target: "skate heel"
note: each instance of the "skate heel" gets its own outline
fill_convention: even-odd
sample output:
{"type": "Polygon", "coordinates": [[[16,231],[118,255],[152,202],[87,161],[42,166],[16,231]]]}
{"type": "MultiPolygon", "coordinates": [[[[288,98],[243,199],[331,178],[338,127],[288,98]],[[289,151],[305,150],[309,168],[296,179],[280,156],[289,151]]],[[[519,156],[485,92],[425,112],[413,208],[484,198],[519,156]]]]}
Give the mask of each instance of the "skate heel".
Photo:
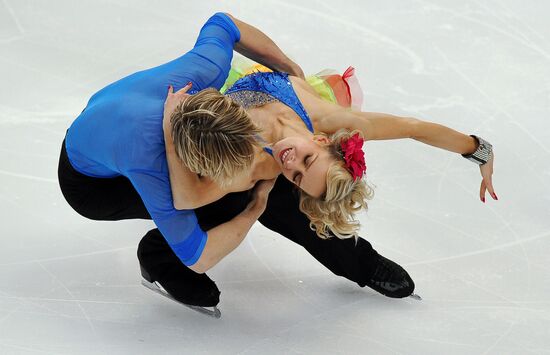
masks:
{"type": "Polygon", "coordinates": [[[140,271],[143,278],[150,283],[152,283],[154,282],[150,274],[145,269],[141,264],[140,267],[140,271]]]}
{"type": "Polygon", "coordinates": [[[206,308],[206,307],[190,305],[177,300],[166,291],[159,283],[154,281],[152,282],[147,281],[144,276],[141,282],[142,285],[148,289],[164,297],[176,302],[193,310],[200,313],[217,319],[221,318],[221,311],[215,306],[211,307],[211,309],[206,308]]]}

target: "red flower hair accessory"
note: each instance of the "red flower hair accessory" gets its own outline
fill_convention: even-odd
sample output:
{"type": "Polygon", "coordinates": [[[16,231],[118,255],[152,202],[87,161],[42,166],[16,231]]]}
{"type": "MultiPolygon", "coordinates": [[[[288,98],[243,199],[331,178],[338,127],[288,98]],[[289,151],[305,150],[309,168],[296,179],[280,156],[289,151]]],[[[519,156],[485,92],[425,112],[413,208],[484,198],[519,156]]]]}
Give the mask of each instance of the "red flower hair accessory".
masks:
{"type": "Polygon", "coordinates": [[[341,147],[343,154],[347,170],[350,172],[355,182],[358,178],[362,178],[366,170],[366,165],[362,148],[364,140],[357,133],[345,141],[341,143],[341,147]]]}

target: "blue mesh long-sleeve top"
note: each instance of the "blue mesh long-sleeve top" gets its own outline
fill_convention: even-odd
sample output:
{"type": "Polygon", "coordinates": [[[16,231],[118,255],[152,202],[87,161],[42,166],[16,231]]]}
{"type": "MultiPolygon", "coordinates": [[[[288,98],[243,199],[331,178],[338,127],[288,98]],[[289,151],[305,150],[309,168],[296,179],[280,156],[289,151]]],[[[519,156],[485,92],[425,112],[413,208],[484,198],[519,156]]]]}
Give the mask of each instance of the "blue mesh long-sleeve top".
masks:
{"type": "Polygon", "coordinates": [[[88,176],[106,178],[123,175],[129,179],[141,197],[153,220],[175,253],[185,265],[192,265],[198,260],[206,244],[207,234],[199,226],[193,210],[176,210],[173,206],[162,126],[164,102],[166,98],[169,84],[173,86],[175,91],[192,81],[193,87],[191,93],[210,87],[221,88],[228,74],[232,58],[234,44],[240,40],[240,31],[227,15],[218,12],[210,18],[202,28],[193,49],[179,58],[157,67],[135,73],[109,85],[92,96],[85,109],[69,128],[66,138],[66,147],[69,160],[76,170],[88,176]]]}

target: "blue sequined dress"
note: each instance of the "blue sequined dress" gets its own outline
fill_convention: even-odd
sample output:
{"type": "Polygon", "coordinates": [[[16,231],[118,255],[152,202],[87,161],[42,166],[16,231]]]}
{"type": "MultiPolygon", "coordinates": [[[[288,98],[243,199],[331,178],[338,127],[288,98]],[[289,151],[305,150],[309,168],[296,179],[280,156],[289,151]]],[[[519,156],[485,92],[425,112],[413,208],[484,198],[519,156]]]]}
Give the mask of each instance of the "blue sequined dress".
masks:
{"type": "Polygon", "coordinates": [[[290,108],[301,118],[308,129],[314,133],[312,122],[294,90],[291,82],[288,77],[288,74],[279,72],[259,72],[244,77],[238,80],[225,94],[238,103],[246,109],[264,105],[271,102],[281,102],[290,108]]]}

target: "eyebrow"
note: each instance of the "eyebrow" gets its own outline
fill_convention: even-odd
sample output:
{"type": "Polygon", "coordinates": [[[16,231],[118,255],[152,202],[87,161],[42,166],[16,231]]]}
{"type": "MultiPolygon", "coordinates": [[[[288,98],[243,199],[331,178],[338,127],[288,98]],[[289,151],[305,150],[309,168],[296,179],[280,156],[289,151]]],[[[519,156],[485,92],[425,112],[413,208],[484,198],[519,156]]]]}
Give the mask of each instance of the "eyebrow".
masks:
{"type": "Polygon", "coordinates": [[[311,166],[317,159],[319,156],[319,154],[317,154],[312,160],[311,159],[309,163],[306,167],[306,170],[308,170],[311,166]]]}
{"type": "MultiPolygon", "coordinates": [[[[319,154],[318,154],[311,160],[310,160],[309,164],[306,166],[305,170],[307,171],[317,159],[319,156],[319,154]]],[[[301,188],[302,180],[304,179],[301,179],[300,182],[300,184],[298,184],[298,187],[301,188]]]]}

